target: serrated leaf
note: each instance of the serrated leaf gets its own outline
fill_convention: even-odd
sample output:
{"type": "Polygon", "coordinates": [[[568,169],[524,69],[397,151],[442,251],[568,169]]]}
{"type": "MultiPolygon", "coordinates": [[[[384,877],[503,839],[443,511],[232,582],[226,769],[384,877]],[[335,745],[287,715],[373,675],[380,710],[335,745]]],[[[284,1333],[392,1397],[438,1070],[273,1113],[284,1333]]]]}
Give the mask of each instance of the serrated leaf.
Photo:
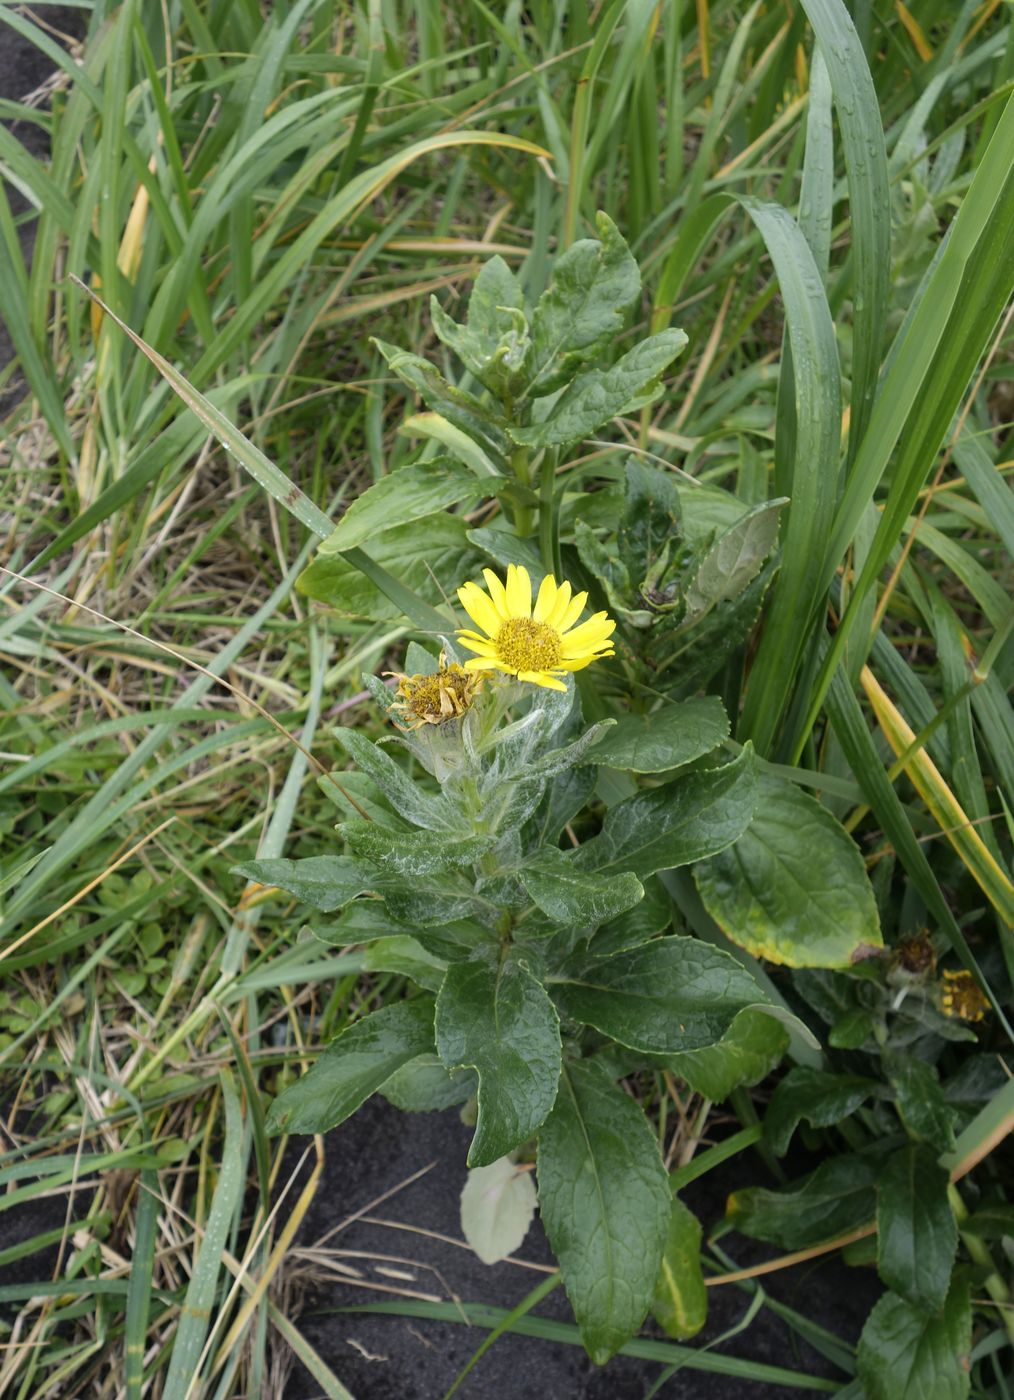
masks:
{"type": "Polygon", "coordinates": [[[924,1144],[912,1143],[895,1152],[886,1162],[877,1181],[878,1270],[884,1283],[913,1306],[935,1312],[942,1308],[946,1298],[958,1242],[957,1225],[948,1200],[949,1172],[938,1164],[936,1153],[924,1144]]]}
{"type": "Polygon", "coordinates": [[[422,398],[428,407],[475,440],[487,455],[500,465],[505,463],[506,440],[503,429],[506,425],[502,414],[475,396],[450,383],[425,358],[372,337],[372,341],[397,377],[422,398]]]}
{"type": "Polygon", "coordinates": [[[467,1158],[469,1166],[487,1165],[515,1150],[538,1131],[555,1102],[560,1071],[561,1045],[557,1012],[541,984],[522,962],[508,956],[494,962],[483,958],[450,966],[437,1001],[436,1033],[438,1053],[447,1069],[474,1068],[479,1078],[477,1125],[467,1158]]]}
{"type": "Polygon", "coordinates": [[[884,1067],[896,1095],[896,1103],[899,1115],[910,1134],[924,1140],[939,1153],[954,1145],[954,1131],[957,1115],[953,1107],[947,1102],[935,1067],[914,1055],[895,1052],[885,1058],[884,1067]]]}
{"type": "Polygon", "coordinates": [[[749,827],[732,848],[694,867],[694,879],[707,911],[731,940],[756,956],[795,967],[845,967],[883,946],[876,903],[859,849],[835,818],[813,798],[785,780],[763,773],[758,780],[756,813],[749,827]]]}
{"type": "Polygon", "coordinates": [[[465,1070],[448,1073],[437,1055],[433,1053],[419,1056],[402,1066],[378,1090],[392,1105],[402,1111],[417,1112],[440,1111],[463,1103],[475,1094],[477,1086],[476,1077],[472,1071],[465,1070]]]}
{"type": "Polygon", "coordinates": [[[827,1127],[847,1117],[862,1105],[878,1088],[877,1082],[864,1076],[852,1074],[835,1074],[807,1066],[796,1066],[788,1071],[776,1087],[764,1118],[764,1133],[766,1141],[775,1155],[782,1156],[787,1152],[792,1136],[800,1122],[804,1119],[815,1127],[827,1127]]]}
{"type": "Polygon", "coordinates": [[[535,857],[527,862],[519,873],[522,884],[534,903],[555,922],[576,928],[591,929],[637,904],[645,892],[638,878],[630,873],[603,876],[581,870],[565,852],[546,847],[535,857]]]}
{"type": "Polygon", "coordinates": [[[698,1219],[675,1195],[671,1203],[669,1223],[662,1261],[651,1307],[652,1314],[668,1336],[677,1340],[687,1340],[699,1332],[707,1319],[708,1299],[701,1266],[700,1250],[702,1231],[698,1219]]]}
{"type": "Polygon", "coordinates": [[[473,375],[493,392],[499,394],[514,383],[525,358],[528,342],[523,314],[524,298],[518,279],[501,257],[495,256],[483,265],[474,284],[469,301],[466,325],[456,324],[431,296],[430,304],[433,327],[440,339],[453,350],[473,375]]]}
{"type": "Polygon", "coordinates": [[[370,822],[352,821],[339,824],[336,829],[359,858],[381,866],[385,873],[411,878],[464,867],[474,863],[493,846],[496,838],[492,836],[475,836],[455,838],[426,831],[393,831],[370,822]]]}
{"type": "MultiPolygon", "coordinates": [[[[428,517],[423,530],[414,521],[376,535],[364,552],[379,566],[394,574],[404,585],[430,605],[442,605],[466,579],[478,573],[482,559],[466,538],[467,523],[463,517],[443,513],[428,517]]],[[[342,555],[327,557],[318,555],[297,578],[297,588],[306,596],[327,605],[346,616],[381,622],[404,622],[404,611],[342,555]]],[[[447,627],[451,631],[455,624],[448,618],[447,627]]]]}
{"type": "Polygon", "coordinates": [[[718,697],[708,696],[670,704],[648,714],[629,714],[621,717],[611,731],[598,742],[588,756],[587,763],[641,773],[658,773],[682,766],[717,748],[729,736],[729,719],[718,697]]]}
{"type": "Polygon", "coordinates": [[[593,1061],[581,1061],[565,1066],[557,1102],[538,1138],[538,1178],[540,1213],[586,1347],[593,1361],[601,1366],[637,1331],[650,1308],[669,1223],[671,1194],[655,1137],[638,1105],[613,1083],[606,1069],[593,1061]]]}
{"type": "Polygon", "coordinates": [[[951,1284],[944,1308],[937,1317],[889,1292],[876,1303],[867,1320],[859,1342],[857,1358],[859,1376],[870,1400],[965,1400],[970,1390],[971,1310],[968,1283],[955,1278],[951,1284]]]}
{"type": "Polygon", "coordinates": [[[738,1011],[759,1001],[758,983],[732,956],[698,939],[677,936],[661,938],[606,959],[587,962],[581,971],[561,976],[555,988],[569,1015],[631,1048],[657,1053],[694,1049],[715,1044],[728,1029],[738,1011]]]}
{"type": "Polygon", "coordinates": [[[650,402],[661,392],[660,376],[687,345],[687,334],[678,330],[667,330],[641,341],[609,368],[586,371],[577,377],[554,405],[547,419],[524,427],[509,426],[510,437],[517,443],[535,448],[570,445],[578,442],[622,412],[629,412],[650,402]]]}
{"type": "Polygon", "coordinates": [[[728,1029],[716,1044],[697,1050],[683,1052],[667,1057],[667,1065],[698,1093],[716,1103],[724,1101],[734,1089],[741,1086],[750,1087],[760,1082],[780,1062],[789,1044],[789,1031],[780,1021],[762,1011],[749,1007],[737,1013],[728,1029]]]}
{"type": "Polygon", "coordinates": [[[577,859],[582,868],[611,873],[630,871],[643,878],[656,872],[702,860],[732,844],[740,837],[753,816],[756,780],[753,751],[748,744],[735,761],[720,768],[694,773],[658,788],[638,793],[608,810],[600,835],[581,845],[577,859]]]}
{"type": "Polygon", "coordinates": [[[875,1185],[880,1164],[876,1155],[851,1154],[829,1158],[802,1180],[780,1191],[754,1187],[732,1193],[727,1202],[726,1218],[740,1233],[775,1244],[786,1250],[795,1250],[815,1245],[868,1222],[873,1218],[875,1206],[875,1185]]]}
{"type": "Polygon", "coordinates": [[[525,369],[528,376],[526,396],[537,397],[549,394],[571,379],[576,368],[609,344],[624,327],[640,292],[640,275],[637,264],[612,220],[601,211],[595,218],[599,240],[578,240],[556,260],[550,285],[542,295],[533,314],[531,328],[532,345],[525,369]]]}
{"type": "Polygon", "coordinates": [[[687,589],[687,619],[689,623],[704,615],[719,603],[736,599],[757,576],[776,544],[779,525],[779,513],[787,503],[787,498],[778,498],[754,507],[721,534],[705,555],[687,589]]]}
{"type": "Polygon", "coordinates": [[[356,1021],[327,1046],[310,1070],[273,1100],[265,1120],[268,1132],[323,1133],[345,1120],[404,1064],[433,1049],[433,1026],[434,1004],[431,997],[421,997],[414,1000],[392,1003],[356,1021]]]}
{"type": "Polygon", "coordinates": [[[531,1171],[519,1169],[509,1158],[502,1158],[488,1165],[470,1169],[461,1196],[461,1225],[465,1239],[485,1265],[493,1265],[508,1257],[522,1244],[535,1212],[537,1198],[531,1171]]]}
{"type": "Polygon", "coordinates": [[[367,543],[390,529],[434,515],[457,503],[489,494],[489,480],[481,481],[470,468],[450,458],[435,458],[428,461],[405,466],[374,483],[352,502],[330,536],[318,546],[318,555],[325,558],[367,543]]]}
{"type": "Polygon", "coordinates": [[[266,886],[278,886],[310,906],[323,912],[334,912],[372,888],[372,876],[347,857],[327,855],[299,859],[273,858],[245,862],[233,868],[234,872],[266,886]]]}
{"type": "Polygon", "coordinates": [[[670,679],[669,688],[678,696],[691,695],[710,680],[749,636],[760,614],[761,606],[774,574],[774,561],[767,564],[755,580],[734,600],[720,602],[690,626],[671,637],[660,637],[648,660],[670,679]]]}

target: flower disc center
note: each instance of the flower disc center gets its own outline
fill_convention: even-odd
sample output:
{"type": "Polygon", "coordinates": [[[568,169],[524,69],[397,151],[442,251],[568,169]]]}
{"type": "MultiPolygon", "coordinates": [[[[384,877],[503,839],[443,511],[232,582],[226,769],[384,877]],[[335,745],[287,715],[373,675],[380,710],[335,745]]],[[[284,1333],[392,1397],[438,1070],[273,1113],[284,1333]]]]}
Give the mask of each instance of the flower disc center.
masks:
{"type": "Polygon", "coordinates": [[[496,638],[496,648],[499,662],[516,672],[537,672],[551,669],[560,663],[561,645],[559,633],[548,625],[528,617],[517,617],[506,620],[502,625],[496,638]]]}

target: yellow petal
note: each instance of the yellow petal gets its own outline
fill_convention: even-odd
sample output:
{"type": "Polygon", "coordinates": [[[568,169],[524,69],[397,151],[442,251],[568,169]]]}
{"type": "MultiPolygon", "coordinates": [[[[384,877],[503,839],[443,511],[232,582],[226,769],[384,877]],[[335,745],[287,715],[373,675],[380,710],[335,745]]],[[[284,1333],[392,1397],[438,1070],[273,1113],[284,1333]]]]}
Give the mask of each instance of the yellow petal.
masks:
{"type": "Polygon", "coordinates": [[[465,610],[476,624],[493,639],[497,636],[503,621],[489,596],[474,583],[467,583],[458,589],[458,596],[465,610]]]}
{"type": "Polygon", "coordinates": [[[565,692],[567,688],[566,684],[556,678],[549,673],[544,671],[535,672],[531,671],[517,672],[519,681],[531,683],[547,688],[565,692]]]}
{"type": "Polygon", "coordinates": [[[581,592],[574,597],[556,625],[558,631],[563,634],[574,625],[582,612],[587,601],[587,592],[581,592]]]}
{"type": "Polygon", "coordinates": [[[559,630],[561,620],[567,610],[571,600],[572,588],[569,581],[564,581],[559,587],[553,608],[550,614],[543,619],[547,624],[559,630]]]}
{"type": "Polygon", "coordinates": [[[582,650],[599,646],[610,636],[615,629],[616,623],[604,613],[598,613],[562,638],[562,653],[572,655],[582,650]]]}
{"type": "Polygon", "coordinates": [[[555,579],[551,574],[546,574],[542,580],[533,611],[534,620],[541,622],[547,622],[556,605],[558,591],[555,579]]]}
{"type": "Polygon", "coordinates": [[[489,568],[484,568],[483,573],[493,604],[502,619],[506,620],[510,616],[507,605],[506,591],[503,583],[497,575],[489,568]]]}
{"type": "Polygon", "coordinates": [[[475,638],[465,635],[459,634],[458,639],[467,649],[482,656],[495,657],[496,653],[494,644],[486,639],[475,638]]]}
{"type": "Polygon", "coordinates": [[[498,663],[495,658],[489,657],[473,657],[466,660],[464,664],[464,670],[471,672],[490,670],[498,668],[498,663]]]}
{"type": "Polygon", "coordinates": [[[506,589],[507,603],[510,617],[529,617],[531,613],[531,581],[525,566],[516,566],[512,564],[508,566],[506,589]]]}

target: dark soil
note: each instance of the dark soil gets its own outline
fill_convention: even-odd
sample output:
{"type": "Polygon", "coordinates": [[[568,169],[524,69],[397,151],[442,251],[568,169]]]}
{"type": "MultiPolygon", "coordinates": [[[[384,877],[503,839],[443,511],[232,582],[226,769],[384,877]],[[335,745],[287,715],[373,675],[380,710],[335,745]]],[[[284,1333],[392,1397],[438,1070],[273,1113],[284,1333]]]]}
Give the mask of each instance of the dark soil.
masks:
{"type": "MultiPolygon", "coordinates": [[[[405,1290],[440,1299],[512,1309],[546,1276],[509,1262],[488,1268],[467,1250],[415,1230],[461,1239],[457,1202],[466,1176],[464,1161],[471,1132],[454,1111],[404,1116],[378,1097],[327,1137],[325,1175],[299,1240],[307,1246],[342,1225],[327,1247],[350,1252],[341,1261],[358,1269],[364,1282],[322,1283],[305,1303],[297,1327],[358,1400],[439,1400],[487,1334],[483,1328],[403,1316],[352,1312],[359,1305],[406,1302],[405,1290]]],[[[659,1363],[619,1355],[604,1369],[595,1367],[578,1346],[507,1334],[496,1341],[456,1393],[464,1400],[527,1400],[535,1396],[563,1400],[642,1400],[667,1369],[659,1363]]],[[[835,1255],[763,1279],[768,1294],[853,1344],[880,1289],[873,1270],[847,1269],[835,1255]]],[[[717,1353],[844,1382],[848,1378],[798,1339],[772,1311],[763,1307],[748,1330],[716,1349],[717,1353]]],[[[737,1400],[745,1394],[765,1400],[806,1395],[806,1390],[685,1368],[655,1392],[667,1400],[737,1400]]],[[[749,1152],[689,1186],[683,1197],[707,1228],[723,1217],[726,1193],[746,1184],[770,1183],[761,1160],[749,1152]]],[[[706,1328],[692,1343],[695,1350],[736,1325],[750,1304],[749,1294],[733,1285],[709,1290],[710,1314],[706,1328]]],[[[732,1234],[721,1243],[742,1267],[776,1253],[732,1234]]],[[[284,1392],[284,1400],[319,1400],[320,1386],[297,1364],[284,1392]]],[[[551,1263],[549,1248],[537,1219],[518,1255],[528,1262],[551,1263]]],[[[558,1288],[534,1309],[538,1316],[573,1322],[565,1296],[558,1288]]]]}

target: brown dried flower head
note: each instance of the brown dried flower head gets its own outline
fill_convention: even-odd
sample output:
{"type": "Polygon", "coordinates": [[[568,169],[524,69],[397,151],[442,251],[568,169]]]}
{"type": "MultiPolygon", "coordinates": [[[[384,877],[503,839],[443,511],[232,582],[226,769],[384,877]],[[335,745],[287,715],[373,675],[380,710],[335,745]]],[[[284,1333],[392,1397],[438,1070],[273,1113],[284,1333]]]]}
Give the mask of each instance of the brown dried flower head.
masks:
{"type": "Polygon", "coordinates": [[[431,674],[419,674],[408,676],[401,673],[386,673],[396,676],[399,682],[391,709],[401,720],[401,728],[416,729],[426,725],[437,725],[460,718],[468,709],[484,684],[485,678],[482,674],[468,672],[456,662],[447,663],[446,653],[441,652],[437,671],[431,674]]]}

